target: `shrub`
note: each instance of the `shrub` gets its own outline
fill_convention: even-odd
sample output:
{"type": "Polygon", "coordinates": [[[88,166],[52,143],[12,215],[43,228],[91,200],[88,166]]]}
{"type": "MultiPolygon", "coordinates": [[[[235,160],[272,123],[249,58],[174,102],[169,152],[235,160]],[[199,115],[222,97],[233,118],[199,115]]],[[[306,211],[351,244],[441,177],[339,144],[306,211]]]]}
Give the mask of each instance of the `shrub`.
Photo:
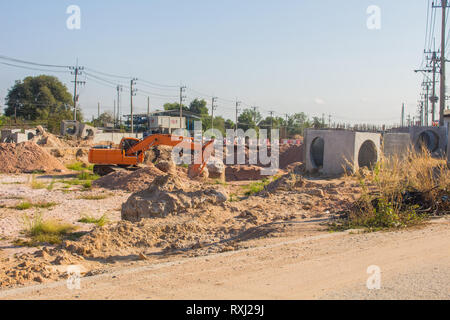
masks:
{"type": "Polygon", "coordinates": [[[83,171],[87,170],[92,172],[94,166],[92,165],[87,166],[83,163],[81,162],[77,162],[66,166],[69,170],[78,171],[83,171]]]}
{"type": "Polygon", "coordinates": [[[263,191],[266,186],[271,183],[271,180],[270,180],[266,178],[261,181],[254,182],[248,185],[242,187],[245,191],[245,195],[247,196],[251,196],[260,192],[263,191]]]}
{"type": "Polygon", "coordinates": [[[83,216],[78,222],[82,223],[91,224],[95,224],[100,227],[101,227],[107,224],[109,221],[106,215],[103,215],[103,216],[97,219],[91,216],[83,216]]]}
{"type": "Polygon", "coordinates": [[[100,178],[100,176],[96,175],[86,171],[82,171],[77,177],[77,179],[87,181],[94,181],[100,178]]]}
{"type": "MultiPolygon", "coordinates": [[[[63,239],[63,237],[67,235],[76,230],[75,226],[68,224],[64,224],[53,220],[45,221],[43,220],[41,215],[37,215],[35,218],[31,219],[26,215],[24,217],[24,222],[26,226],[26,235],[32,239],[28,242],[22,242],[22,245],[32,246],[36,246],[44,243],[53,244],[60,244],[63,239]]],[[[20,244],[18,241],[16,244],[20,244]]]]}
{"type": "Polygon", "coordinates": [[[17,210],[27,210],[31,208],[32,208],[32,204],[30,202],[26,201],[27,202],[23,202],[19,204],[14,207],[13,208],[17,210]]]}
{"type": "Polygon", "coordinates": [[[397,157],[389,158],[382,156],[381,160],[371,172],[366,169],[359,170],[353,177],[360,183],[362,191],[360,199],[350,208],[345,219],[332,224],[332,229],[364,228],[371,231],[375,230],[406,227],[422,221],[431,214],[438,214],[450,211],[450,201],[444,199],[449,199],[450,174],[445,160],[433,158],[427,150],[418,151],[410,150],[405,158],[401,159],[397,157]]]}
{"type": "Polygon", "coordinates": [[[44,183],[40,182],[39,183],[36,179],[36,177],[33,173],[31,180],[31,183],[30,184],[32,189],[42,189],[46,187],[44,183]]]}

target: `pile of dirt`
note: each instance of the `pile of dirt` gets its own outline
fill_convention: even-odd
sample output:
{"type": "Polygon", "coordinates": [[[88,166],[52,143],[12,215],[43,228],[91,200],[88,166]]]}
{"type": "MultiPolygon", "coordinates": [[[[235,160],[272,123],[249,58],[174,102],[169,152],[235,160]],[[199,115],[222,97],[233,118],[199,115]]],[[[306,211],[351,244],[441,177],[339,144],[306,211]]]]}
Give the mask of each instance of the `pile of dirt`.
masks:
{"type": "Polygon", "coordinates": [[[29,141],[18,144],[0,144],[0,172],[5,173],[23,173],[44,172],[48,173],[65,172],[66,169],[58,160],[36,144],[29,141]]]}
{"type": "Polygon", "coordinates": [[[214,157],[213,157],[211,158],[210,158],[206,166],[208,170],[208,174],[209,178],[214,179],[218,179],[222,181],[225,181],[225,166],[222,160],[214,157]]]}
{"type": "Polygon", "coordinates": [[[164,172],[155,167],[153,164],[149,164],[148,166],[133,172],[129,172],[124,170],[120,170],[103,177],[95,181],[92,186],[96,187],[103,188],[111,190],[121,190],[131,192],[136,192],[144,190],[148,188],[149,184],[153,182],[155,178],[165,174],[164,172]]]}
{"type": "Polygon", "coordinates": [[[55,136],[50,134],[46,134],[44,135],[39,135],[34,137],[31,141],[42,147],[51,148],[63,148],[67,147],[67,144],[66,144],[61,140],[55,136]]]}
{"type": "Polygon", "coordinates": [[[176,173],[177,170],[176,165],[172,160],[160,160],[162,161],[158,161],[155,166],[160,170],[165,173],[176,173]]]}
{"type": "Polygon", "coordinates": [[[255,181],[263,179],[267,177],[261,175],[261,167],[256,166],[252,165],[237,165],[233,166],[227,166],[225,172],[226,177],[226,181],[255,181]]]}
{"type": "Polygon", "coordinates": [[[49,148],[64,148],[68,146],[64,141],[60,139],[56,136],[52,134],[47,132],[42,126],[38,126],[36,129],[37,135],[33,137],[34,138],[29,141],[31,141],[42,147],[49,148]]]}
{"type": "Polygon", "coordinates": [[[283,169],[287,172],[301,175],[302,175],[306,173],[306,167],[304,163],[300,162],[296,162],[292,163],[283,169]]]}
{"type": "Polygon", "coordinates": [[[183,182],[178,176],[170,174],[157,177],[153,182],[148,189],[132,194],[128,200],[122,205],[122,219],[129,221],[136,222],[146,218],[165,217],[169,215],[183,213],[186,209],[197,208],[209,204],[215,205],[226,202],[228,198],[227,192],[220,186],[210,187],[205,187],[198,183],[191,182],[187,183],[183,182]]]}
{"type": "Polygon", "coordinates": [[[302,176],[291,173],[283,176],[275,180],[266,186],[264,190],[260,194],[264,194],[268,192],[271,193],[276,193],[282,191],[290,191],[294,190],[298,188],[305,187],[305,182],[302,176]]]}
{"type": "Polygon", "coordinates": [[[280,147],[280,168],[282,169],[286,169],[290,164],[298,162],[304,162],[304,154],[303,156],[304,150],[304,146],[302,145],[283,145],[281,146],[280,147]]]}
{"type": "Polygon", "coordinates": [[[56,248],[50,249],[45,247],[33,253],[25,253],[13,258],[5,258],[0,260],[0,287],[11,287],[19,285],[24,285],[31,282],[38,283],[42,283],[51,280],[55,281],[60,280],[67,279],[68,275],[68,270],[67,266],[72,265],[77,265],[82,276],[84,275],[90,267],[98,264],[90,262],[88,264],[83,257],[69,251],[56,248]]]}
{"type": "Polygon", "coordinates": [[[209,228],[201,222],[191,219],[184,219],[180,221],[171,220],[167,221],[162,219],[155,221],[143,221],[139,223],[132,223],[128,221],[121,221],[116,224],[101,228],[97,228],[76,242],[72,241],[68,241],[64,243],[65,249],[70,252],[88,258],[107,258],[113,256],[134,254],[138,254],[153,248],[162,248],[166,250],[177,248],[184,248],[191,247],[200,241],[207,241],[210,237],[209,228]]]}
{"type": "Polygon", "coordinates": [[[149,150],[145,152],[145,158],[144,163],[147,164],[156,163],[160,161],[172,161],[172,153],[173,147],[167,146],[156,146],[154,147],[153,147],[149,150]]]}
{"type": "Polygon", "coordinates": [[[49,148],[45,149],[48,150],[51,155],[55,157],[62,163],[67,165],[72,164],[76,162],[81,162],[87,165],[89,164],[88,157],[89,152],[89,148],[75,148],[71,147],[69,148],[49,148]]]}

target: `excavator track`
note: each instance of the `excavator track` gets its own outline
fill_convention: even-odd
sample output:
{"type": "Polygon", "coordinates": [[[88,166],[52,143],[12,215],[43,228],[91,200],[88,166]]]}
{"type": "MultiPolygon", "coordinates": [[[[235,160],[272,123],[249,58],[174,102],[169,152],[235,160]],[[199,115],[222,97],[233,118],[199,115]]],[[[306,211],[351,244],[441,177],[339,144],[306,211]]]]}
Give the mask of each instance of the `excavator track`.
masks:
{"type": "Polygon", "coordinates": [[[128,166],[108,165],[95,165],[93,169],[93,173],[99,176],[105,176],[111,173],[121,171],[128,171],[126,172],[134,171],[138,170],[141,167],[135,166],[128,166]]]}

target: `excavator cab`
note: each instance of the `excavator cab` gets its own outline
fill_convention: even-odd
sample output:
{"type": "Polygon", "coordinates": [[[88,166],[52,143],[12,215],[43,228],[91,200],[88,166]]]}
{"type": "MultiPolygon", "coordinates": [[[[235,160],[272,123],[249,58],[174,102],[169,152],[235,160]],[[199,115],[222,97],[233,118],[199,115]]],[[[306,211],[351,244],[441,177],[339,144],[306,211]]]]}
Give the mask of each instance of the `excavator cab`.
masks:
{"type": "Polygon", "coordinates": [[[140,140],[136,138],[123,138],[119,146],[119,149],[123,150],[126,152],[140,142],[142,140],[140,140]]]}

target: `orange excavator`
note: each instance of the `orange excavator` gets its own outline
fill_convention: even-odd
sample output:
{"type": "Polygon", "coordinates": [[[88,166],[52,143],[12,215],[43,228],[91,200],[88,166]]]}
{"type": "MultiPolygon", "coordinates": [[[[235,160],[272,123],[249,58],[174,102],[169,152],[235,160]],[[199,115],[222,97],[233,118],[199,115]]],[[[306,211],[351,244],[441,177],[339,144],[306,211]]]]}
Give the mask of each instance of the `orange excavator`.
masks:
{"type": "Polygon", "coordinates": [[[89,162],[94,165],[94,173],[103,176],[113,172],[121,168],[131,170],[138,168],[144,161],[144,153],[152,147],[160,145],[179,147],[183,150],[197,151],[196,158],[192,167],[191,172],[193,176],[199,175],[203,170],[210,156],[214,140],[209,141],[203,145],[195,142],[193,138],[189,138],[165,134],[157,134],[149,136],[142,140],[135,138],[123,138],[118,148],[112,148],[108,146],[96,146],[89,150],[89,162]]]}

